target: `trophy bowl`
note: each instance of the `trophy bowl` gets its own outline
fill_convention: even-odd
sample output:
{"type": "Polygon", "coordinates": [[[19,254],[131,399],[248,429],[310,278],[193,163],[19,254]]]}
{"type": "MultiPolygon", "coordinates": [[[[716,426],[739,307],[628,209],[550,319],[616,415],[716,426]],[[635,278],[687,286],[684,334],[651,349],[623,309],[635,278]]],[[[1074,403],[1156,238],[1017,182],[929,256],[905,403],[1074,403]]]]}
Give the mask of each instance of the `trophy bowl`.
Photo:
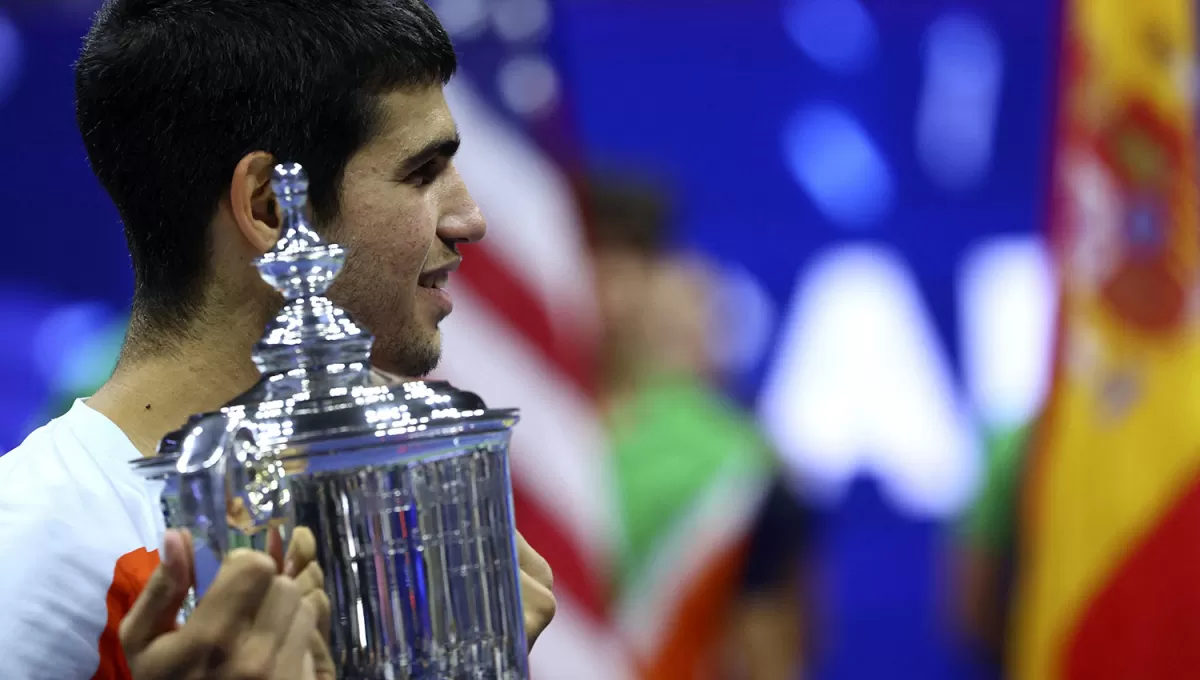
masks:
{"type": "Polygon", "coordinates": [[[284,232],[276,248],[256,261],[261,276],[284,296],[285,304],[253,351],[262,379],[251,389],[216,412],[194,415],[182,428],[163,438],[157,455],[131,464],[160,493],[166,527],[190,529],[195,550],[196,584],[180,615],[183,622],[211,583],[225,554],[240,547],[264,550],[272,533],[286,541],[295,526],[307,526],[315,535],[331,608],[330,646],[340,680],[528,679],[528,665],[509,469],[509,442],[519,414],[513,409],[489,409],[480,397],[438,381],[399,381],[369,368],[371,337],[323,296],[341,268],[346,252],[335,244],[325,244],[311,227],[307,214],[307,183],[301,166],[287,163],[276,167],[273,185],[284,214],[284,232]]]}

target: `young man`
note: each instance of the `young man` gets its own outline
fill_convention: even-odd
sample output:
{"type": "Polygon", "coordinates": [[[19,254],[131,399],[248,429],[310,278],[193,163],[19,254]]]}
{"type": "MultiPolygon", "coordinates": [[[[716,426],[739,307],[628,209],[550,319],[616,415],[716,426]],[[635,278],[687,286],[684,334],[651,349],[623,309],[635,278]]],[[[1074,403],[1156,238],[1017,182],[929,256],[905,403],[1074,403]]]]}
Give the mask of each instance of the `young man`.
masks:
{"type": "MultiPolygon", "coordinates": [[[[137,285],[128,333],[115,374],[96,394],[38,431],[0,462],[0,678],[86,678],[297,677],[294,650],[320,623],[319,577],[309,550],[298,547],[285,574],[276,576],[267,557],[253,552],[228,559],[217,580],[227,586],[219,598],[210,591],[189,623],[171,631],[180,585],[187,578],[187,537],[163,530],[157,502],[128,469],[127,460],[154,453],[158,440],[194,413],[216,409],[257,381],[250,350],[281,302],[259,278],[251,260],[274,246],[280,227],[269,181],[275,163],[296,160],[309,171],[311,200],[319,229],[349,250],[349,262],[329,295],[376,335],[373,363],[384,372],[415,377],[433,370],[440,355],[439,323],[452,309],[445,283],[460,261],[458,246],[484,237],[485,222],[451,162],[460,140],[441,90],[457,68],[455,53],[443,28],[421,0],[109,0],[97,16],[76,68],[77,116],[92,167],[122,214],[137,285]]],[[[529,637],[532,642],[553,614],[549,566],[522,541],[522,575],[529,637]]],[[[313,643],[310,656],[320,672],[322,645],[313,643]]]]}

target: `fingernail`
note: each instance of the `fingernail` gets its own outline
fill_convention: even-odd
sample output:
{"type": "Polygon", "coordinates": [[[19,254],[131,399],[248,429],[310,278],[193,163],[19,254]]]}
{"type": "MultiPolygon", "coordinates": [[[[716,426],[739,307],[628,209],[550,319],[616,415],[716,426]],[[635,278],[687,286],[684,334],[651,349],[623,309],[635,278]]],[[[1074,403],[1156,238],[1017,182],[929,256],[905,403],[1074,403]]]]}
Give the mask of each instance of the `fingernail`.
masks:
{"type": "Polygon", "coordinates": [[[295,578],[295,564],[294,560],[288,559],[285,563],[284,572],[287,577],[291,578],[295,578]]]}
{"type": "Polygon", "coordinates": [[[167,545],[171,531],[168,530],[163,533],[158,551],[158,555],[160,562],[163,566],[169,566],[170,556],[170,551],[167,545]]]}

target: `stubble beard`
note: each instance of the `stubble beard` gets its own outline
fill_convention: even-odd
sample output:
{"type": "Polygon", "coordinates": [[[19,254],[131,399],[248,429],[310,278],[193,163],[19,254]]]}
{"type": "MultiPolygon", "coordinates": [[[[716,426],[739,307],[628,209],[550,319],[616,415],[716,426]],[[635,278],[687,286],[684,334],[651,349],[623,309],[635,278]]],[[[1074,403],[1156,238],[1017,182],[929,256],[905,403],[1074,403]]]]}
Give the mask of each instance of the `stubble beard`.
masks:
{"type": "Polygon", "coordinates": [[[423,329],[414,328],[409,323],[400,332],[388,338],[376,337],[372,354],[372,362],[376,367],[388,372],[408,378],[422,378],[433,372],[438,366],[441,356],[441,346],[440,331],[436,330],[431,334],[423,329]]]}

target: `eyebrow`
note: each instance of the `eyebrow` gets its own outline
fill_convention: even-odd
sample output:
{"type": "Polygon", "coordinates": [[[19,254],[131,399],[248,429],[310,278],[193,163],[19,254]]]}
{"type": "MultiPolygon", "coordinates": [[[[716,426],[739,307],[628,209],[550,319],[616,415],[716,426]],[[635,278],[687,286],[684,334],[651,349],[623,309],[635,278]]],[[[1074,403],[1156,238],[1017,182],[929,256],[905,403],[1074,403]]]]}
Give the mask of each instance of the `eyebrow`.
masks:
{"type": "Polygon", "coordinates": [[[402,177],[410,174],[434,158],[452,158],[457,152],[461,144],[461,138],[457,131],[452,136],[436,139],[427,144],[423,148],[402,160],[397,167],[397,174],[402,177]]]}

